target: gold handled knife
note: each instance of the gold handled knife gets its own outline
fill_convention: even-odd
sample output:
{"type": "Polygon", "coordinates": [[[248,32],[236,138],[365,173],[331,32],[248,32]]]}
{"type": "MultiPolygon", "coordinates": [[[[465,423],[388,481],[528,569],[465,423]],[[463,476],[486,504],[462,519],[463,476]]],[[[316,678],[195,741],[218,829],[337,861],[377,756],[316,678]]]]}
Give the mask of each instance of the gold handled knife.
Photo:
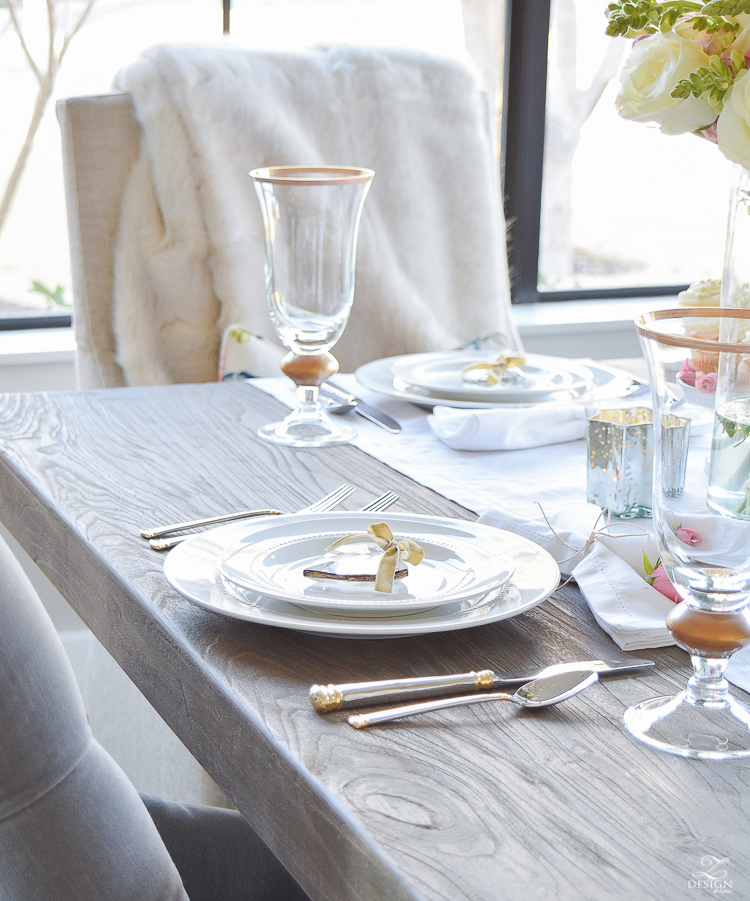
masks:
{"type": "Polygon", "coordinates": [[[613,661],[595,660],[565,663],[504,673],[487,670],[459,674],[329,685],[314,685],[310,688],[309,697],[312,706],[321,713],[325,713],[354,706],[374,705],[396,701],[449,695],[464,692],[468,690],[485,691],[499,686],[520,685],[535,679],[580,670],[590,670],[601,675],[621,673],[653,666],[654,661],[641,659],[613,661]]]}

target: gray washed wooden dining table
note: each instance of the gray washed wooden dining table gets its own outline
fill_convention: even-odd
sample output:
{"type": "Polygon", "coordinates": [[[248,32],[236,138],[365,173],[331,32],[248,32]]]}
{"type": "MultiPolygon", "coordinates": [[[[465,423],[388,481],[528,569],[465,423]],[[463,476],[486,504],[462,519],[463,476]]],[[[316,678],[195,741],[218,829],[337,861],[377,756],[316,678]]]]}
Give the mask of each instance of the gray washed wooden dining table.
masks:
{"type": "Polygon", "coordinates": [[[350,729],[344,711],[321,716],[307,703],[310,684],[506,668],[596,657],[626,657],[596,624],[574,583],[560,588],[542,605],[511,619],[471,629],[389,640],[354,640],[306,634],[221,617],[189,602],[166,584],[162,558],[137,535],[144,523],[176,521],[250,505],[295,510],[346,480],[358,489],[342,506],[353,510],[388,488],[401,494],[395,510],[473,519],[474,514],[350,446],[318,450],[281,449],[258,440],[254,431],[279,413],[281,404],[245,383],[229,383],[64,393],[0,394],[0,496],[5,524],[172,728],[316,901],[441,901],[686,899],[708,895],[723,872],[724,893],[750,898],[750,768],[746,762],[702,762],[661,755],[633,742],[622,729],[622,712],[635,701],[680,689],[688,674],[687,656],[673,647],[637,653],[658,663],[645,674],[609,678],[556,707],[524,712],[504,703],[455,708],[365,731],[350,729]]]}

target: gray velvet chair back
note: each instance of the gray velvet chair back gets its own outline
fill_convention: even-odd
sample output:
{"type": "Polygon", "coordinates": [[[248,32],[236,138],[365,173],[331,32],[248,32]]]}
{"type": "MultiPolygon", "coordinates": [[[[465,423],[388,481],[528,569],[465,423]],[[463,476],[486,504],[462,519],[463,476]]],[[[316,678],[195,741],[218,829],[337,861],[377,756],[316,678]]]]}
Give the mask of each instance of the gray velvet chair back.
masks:
{"type": "Polygon", "coordinates": [[[142,801],[119,767],[91,736],[78,688],[60,640],[42,604],[14,556],[4,543],[0,543],[0,899],[9,901],[188,901],[180,877],[142,801]]]}

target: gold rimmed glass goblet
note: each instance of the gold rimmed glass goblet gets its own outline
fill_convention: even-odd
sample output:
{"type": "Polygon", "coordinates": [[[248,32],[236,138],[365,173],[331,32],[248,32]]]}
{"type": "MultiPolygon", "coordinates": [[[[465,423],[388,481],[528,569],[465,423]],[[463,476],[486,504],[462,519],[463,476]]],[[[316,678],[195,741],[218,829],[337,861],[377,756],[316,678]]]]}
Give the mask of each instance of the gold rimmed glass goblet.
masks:
{"type": "Polygon", "coordinates": [[[354,295],[356,246],[362,208],[374,174],[373,170],[347,167],[280,166],[253,170],[250,174],[260,203],[264,222],[266,291],[272,322],[281,341],[290,352],[282,361],[281,370],[297,384],[297,406],[283,421],[264,426],[258,434],[269,442],[300,447],[315,447],[349,442],[356,433],[349,425],[334,421],[326,415],[319,399],[319,386],[338,370],[338,363],[329,351],[339,339],[348,321],[354,295]]]}
{"type": "Polygon", "coordinates": [[[682,756],[720,760],[750,756],[750,707],[731,694],[724,673],[731,655],[750,640],[750,345],[750,310],[697,309],[666,310],[644,315],[636,324],[650,370],[654,413],[653,521],[662,563],[682,600],[670,613],[666,623],[676,643],[690,654],[694,672],[685,690],[674,697],[651,698],[627,710],[623,721],[632,736],[655,748],[682,756]],[[667,434],[672,416],[684,413],[684,403],[699,399],[713,417],[712,434],[691,436],[687,450],[685,487],[678,491],[672,478],[675,462],[667,434]],[[714,328],[715,341],[702,337],[714,328]]]}

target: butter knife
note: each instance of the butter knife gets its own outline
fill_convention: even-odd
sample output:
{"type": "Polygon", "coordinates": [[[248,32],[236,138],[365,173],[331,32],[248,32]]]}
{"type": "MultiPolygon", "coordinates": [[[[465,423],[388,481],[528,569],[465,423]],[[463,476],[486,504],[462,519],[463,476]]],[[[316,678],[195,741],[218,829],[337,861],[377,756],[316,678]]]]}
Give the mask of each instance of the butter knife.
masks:
{"type": "Polygon", "coordinates": [[[320,712],[325,713],[357,705],[377,704],[423,697],[442,696],[464,692],[468,689],[480,691],[507,685],[519,685],[538,678],[579,670],[590,670],[603,675],[621,673],[653,666],[654,661],[641,659],[615,661],[593,660],[566,663],[509,672],[496,673],[489,670],[449,675],[352,683],[336,685],[314,685],[310,688],[309,697],[312,706],[320,712]]]}
{"type": "Polygon", "coordinates": [[[350,404],[355,412],[395,435],[401,432],[401,426],[396,420],[377,408],[370,405],[354,395],[349,393],[330,382],[325,382],[319,389],[321,394],[345,404],[350,404]]]}

